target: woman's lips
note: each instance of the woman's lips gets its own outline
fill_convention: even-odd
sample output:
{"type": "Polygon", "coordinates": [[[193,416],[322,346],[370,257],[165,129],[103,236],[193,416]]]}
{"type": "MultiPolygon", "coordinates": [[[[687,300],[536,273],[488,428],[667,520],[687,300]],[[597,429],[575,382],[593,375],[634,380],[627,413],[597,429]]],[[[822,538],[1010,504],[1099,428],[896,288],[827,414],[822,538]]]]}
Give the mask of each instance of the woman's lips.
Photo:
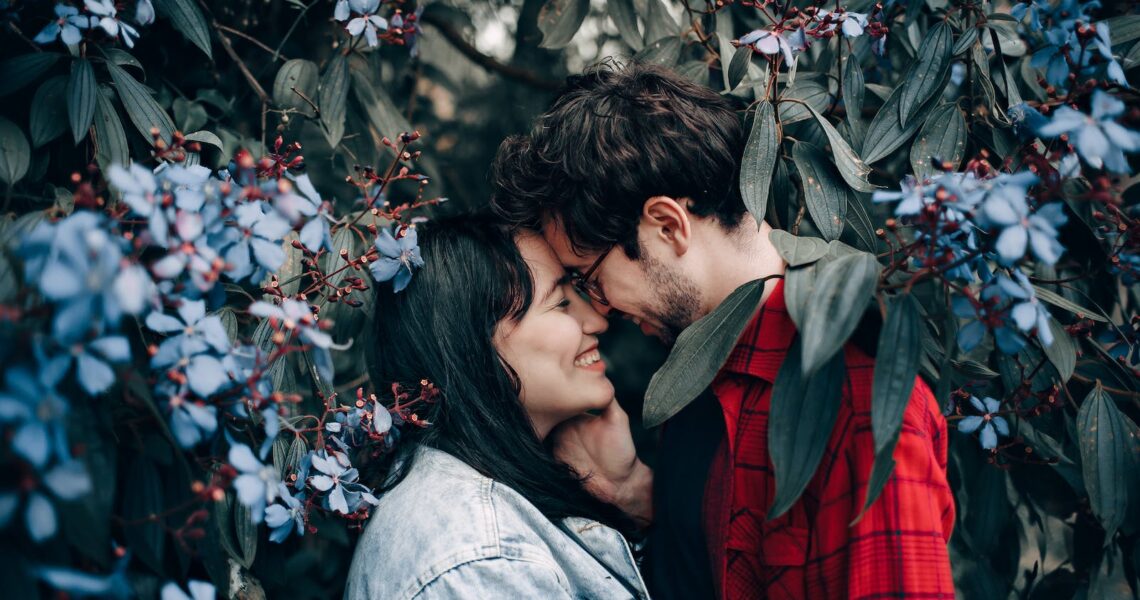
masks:
{"type": "Polygon", "coordinates": [[[605,364],[596,346],[581,353],[575,358],[574,363],[575,367],[593,371],[605,372],[605,364]]]}

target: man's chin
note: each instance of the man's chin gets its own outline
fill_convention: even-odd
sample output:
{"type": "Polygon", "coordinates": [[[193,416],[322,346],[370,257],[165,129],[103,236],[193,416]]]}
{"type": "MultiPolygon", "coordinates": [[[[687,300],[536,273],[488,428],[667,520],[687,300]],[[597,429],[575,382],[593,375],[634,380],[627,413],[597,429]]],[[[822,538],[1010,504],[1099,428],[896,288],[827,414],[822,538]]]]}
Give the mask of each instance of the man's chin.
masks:
{"type": "Polygon", "coordinates": [[[676,341],[677,335],[671,328],[665,327],[661,327],[642,321],[639,326],[644,335],[655,338],[667,347],[671,348],[676,341]]]}

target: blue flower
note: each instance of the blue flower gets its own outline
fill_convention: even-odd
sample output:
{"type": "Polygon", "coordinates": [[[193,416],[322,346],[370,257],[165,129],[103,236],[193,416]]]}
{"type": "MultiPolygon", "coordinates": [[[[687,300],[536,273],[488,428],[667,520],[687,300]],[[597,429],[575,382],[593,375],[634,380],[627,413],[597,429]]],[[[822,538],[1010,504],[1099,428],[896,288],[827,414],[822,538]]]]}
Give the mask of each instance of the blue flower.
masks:
{"type": "MultiPolygon", "coordinates": [[[[92,485],[90,478],[84,466],[76,460],[70,460],[54,467],[43,476],[44,487],[60,500],[69,501],[78,499],[91,491],[92,485]]],[[[31,539],[37,543],[54,536],[58,529],[58,520],[55,509],[46,494],[33,490],[28,495],[24,516],[25,526],[31,539]]],[[[19,494],[15,492],[0,493],[0,528],[5,527],[13,517],[19,504],[19,494]]]]}
{"type": "Polygon", "coordinates": [[[131,26],[119,20],[117,16],[114,0],[85,0],[85,8],[94,15],[91,20],[92,27],[97,26],[103,29],[107,34],[113,38],[121,37],[125,45],[129,48],[133,48],[134,42],[138,37],[138,31],[131,26]]]}
{"type": "Polygon", "coordinates": [[[69,364],[68,358],[61,356],[46,362],[41,362],[38,370],[25,365],[10,366],[5,373],[5,388],[0,394],[0,424],[13,425],[16,429],[10,441],[13,450],[35,467],[42,468],[53,454],[63,458],[69,457],[65,426],[69,403],[56,391],[56,387],[66,372],[69,364]]]}
{"type": "Polygon", "coordinates": [[[77,8],[62,4],[56,4],[54,10],[56,19],[43,28],[35,37],[34,42],[41,44],[48,44],[60,37],[67,46],[78,44],[82,38],[81,30],[89,27],[89,17],[80,16],[77,8]]]}
{"type": "Polygon", "coordinates": [[[1033,138],[1040,127],[1046,123],[1047,119],[1036,109],[1023,102],[1009,106],[1008,115],[1013,124],[1013,128],[1015,132],[1023,141],[1027,141],[1033,138]]]}
{"type": "Polygon", "coordinates": [[[967,416],[962,418],[958,425],[959,432],[968,433],[979,432],[980,443],[984,449],[991,450],[997,447],[998,433],[1004,436],[1009,436],[1010,432],[1007,421],[1003,417],[993,414],[1000,410],[1000,403],[995,399],[988,397],[981,400],[974,396],[970,396],[970,402],[974,408],[984,414],[980,416],[967,416]]]}
{"type": "Polygon", "coordinates": [[[311,465],[319,474],[311,476],[308,481],[311,486],[320,492],[328,492],[325,501],[329,509],[346,515],[354,513],[363,502],[373,505],[379,503],[367,487],[357,482],[359,474],[357,469],[353,468],[346,454],[335,451],[331,453],[322,450],[312,454],[311,465]]]}
{"type": "MultiPolygon", "coordinates": [[[[1052,86],[1063,88],[1067,86],[1070,69],[1064,52],[1070,44],[1070,31],[1062,29],[1051,29],[1045,33],[1045,45],[1033,54],[1030,63],[1034,68],[1044,68],[1046,81],[1052,86]]],[[[1075,39],[1075,32],[1071,35],[1075,39]]]]}
{"type": "Polygon", "coordinates": [[[187,449],[192,448],[202,441],[209,439],[217,429],[217,410],[215,406],[199,403],[186,397],[187,384],[178,384],[169,380],[163,380],[156,388],[156,396],[167,398],[170,415],[170,424],[172,432],[181,447],[187,449]]]}
{"type": "Polygon", "coordinates": [[[1028,247],[1038,259],[1047,264],[1054,265],[1064,250],[1058,239],[1058,228],[1068,222],[1061,203],[1053,203],[1041,207],[1031,215],[1027,200],[1028,190],[1040,180],[1035,174],[1028,171],[1010,175],[1002,175],[986,181],[986,188],[983,192],[980,223],[986,227],[1001,228],[994,245],[1001,263],[1008,266],[1024,257],[1028,247]]]}
{"type": "Polygon", "coordinates": [[[141,25],[152,25],[155,19],[155,10],[151,0],[138,0],[136,6],[135,21],[141,25]]]}
{"type": "Polygon", "coordinates": [[[130,360],[130,346],[126,337],[118,335],[107,335],[86,343],[73,345],[70,353],[77,365],[78,380],[85,391],[93,396],[103,392],[115,382],[115,375],[111,365],[124,363],[130,360]]]}
{"type": "Polygon", "coordinates": [[[262,521],[267,503],[275,501],[278,491],[279,479],[275,468],[261,463],[247,445],[237,444],[230,448],[228,456],[229,463],[240,473],[233,483],[239,502],[250,509],[252,522],[257,525],[262,521]]]}
{"type": "Polygon", "coordinates": [[[1010,315],[1019,329],[1024,332],[1029,332],[1036,328],[1038,337],[1044,346],[1050,346],[1054,340],[1052,332],[1049,326],[1050,314],[1041,302],[1037,299],[1035,291],[1027,276],[1016,268],[1013,272],[1016,281],[1000,273],[996,278],[997,285],[1001,287],[1006,297],[1014,300],[1010,315]]]}
{"type": "Polygon", "coordinates": [[[332,249],[328,211],[307,174],[294,177],[295,189],[301,193],[294,192],[291,186],[274,199],[273,206],[295,225],[305,220],[298,238],[309,251],[316,253],[322,248],[332,249]]]}
{"type": "Polygon", "coordinates": [[[400,292],[406,287],[412,278],[414,269],[424,267],[424,262],[420,255],[416,230],[408,227],[400,239],[396,240],[388,229],[381,230],[374,244],[379,253],[379,257],[371,263],[370,270],[375,280],[381,282],[392,280],[394,292],[400,292]]]}
{"type": "Polygon", "coordinates": [[[281,239],[292,230],[292,225],[275,210],[266,210],[264,203],[256,201],[238,205],[234,210],[238,227],[226,229],[223,243],[226,247],[224,257],[228,265],[228,272],[234,281],[240,281],[252,276],[254,280],[260,280],[268,272],[274,272],[280,269],[286,258],[281,239]]]}
{"type": "Polygon", "coordinates": [[[278,483],[278,497],[284,504],[273,504],[266,509],[265,520],[271,530],[269,538],[272,542],[281,543],[295,530],[298,536],[304,536],[305,513],[303,507],[304,493],[299,494],[296,498],[290,494],[288,488],[282,483],[278,483]]]}
{"type": "Polygon", "coordinates": [[[1027,13],[1030,17],[1030,27],[1032,31],[1040,31],[1042,27],[1041,15],[1049,10],[1048,2],[1043,3],[1038,0],[1021,0],[1013,5],[1010,10],[1010,15],[1019,21],[1023,21],[1027,13]]]}
{"type": "MultiPolygon", "coordinates": [[[[758,29],[749,33],[737,40],[740,46],[750,46],[757,52],[768,55],[782,54],[786,65],[790,68],[796,62],[796,52],[804,48],[797,49],[791,38],[794,32],[787,32],[781,34],[765,29],[758,29]]],[[[806,40],[801,32],[795,40],[801,42],[806,46],[806,40]]]]}
{"type": "Polygon", "coordinates": [[[849,12],[845,11],[839,12],[834,12],[824,9],[818,11],[817,15],[820,20],[830,17],[829,25],[818,28],[819,33],[829,32],[835,30],[838,25],[844,36],[850,38],[857,37],[863,34],[868,22],[868,16],[863,13],[849,12]]]}
{"type": "Polygon", "coordinates": [[[1140,151],[1140,133],[1126,128],[1114,120],[1125,110],[1125,103],[1098,89],[1093,92],[1091,103],[1092,107],[1091,117],[1068,106],[1058,107],[1049,122],[1039,128],[1038,134],[1045,138],[1053,138],[1066,133],[1082,158],[1095,168],[1104,168],[1115,173],[1129,173],[1129,166],[1124,154],[1140,151]]]}
{"type": "Polygon", "coordinates": [[[163,341],[151,359],[151,367],[158,369],[173,367],[184,368],[190,388],[194,393],[204,398],[210,396],[230,382],[219,355],[225,355],[231,347],[228,335],[219,317],[215,315],[205,315],[205,301],[184,300],[178,308],[179,319],[156,311],[148,315],[145,322],[148,328],[159,333],[183,332],[163,341]]]}
{"type": "Polygon", "coordinates": [[[377,32],[387,31],[388,23],[385,19],[375,14],[380,6],[380,0],[339,0],[334,10],[334,18],[339,21],[348,20],[352,13],[360,16],[348,21],[345,28],[354,39],[363,33],[369,46],[374,47],[379,44],[377,32]]]}

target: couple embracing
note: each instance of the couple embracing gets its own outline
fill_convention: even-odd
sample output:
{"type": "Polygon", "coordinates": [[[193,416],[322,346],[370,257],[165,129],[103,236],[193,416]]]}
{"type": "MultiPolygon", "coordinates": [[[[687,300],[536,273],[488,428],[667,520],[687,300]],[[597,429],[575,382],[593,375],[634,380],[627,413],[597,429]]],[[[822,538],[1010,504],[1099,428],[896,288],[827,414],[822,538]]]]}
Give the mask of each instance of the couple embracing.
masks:
{"type": "Polygon", "coordinates": [[[377,380],[413,383],[428,378],[444,396],[423,414],[433,425],[406,432],[393,455],[374,467],[373,482],[383,494],[355,552],[345,598],[422,599],[453,598],[954,598],[947,548],[955,507],[946,479],[946,424],[927,385],[916,379],[895,452],[895,472],[877,500],[856,524],[874,455],[870,411],[873,359],[849,343],[839,417],[817,472],[797,504],[776,519],[766,519],[776,489],[768,447],[768,410],[776,375],[797,334],[786,309],[782,280],[785,264],[769,240],[770,227],[745,211],[737,179],[745,138],[737,112],[717,94],[658,67],[606,65],[572,78],[529,135],[505,140],[494,162],[494,216],[432,222],[417,232],[424,266],[403,292],[377,292],[377,380]],[[707,391],[664,424],[652,471],[635,454],[627,417],[616,402],[597,341],[611,317],[625,317],[667,344],[726,299],[738,286],[767,278],[760,306],[707,391]]]}

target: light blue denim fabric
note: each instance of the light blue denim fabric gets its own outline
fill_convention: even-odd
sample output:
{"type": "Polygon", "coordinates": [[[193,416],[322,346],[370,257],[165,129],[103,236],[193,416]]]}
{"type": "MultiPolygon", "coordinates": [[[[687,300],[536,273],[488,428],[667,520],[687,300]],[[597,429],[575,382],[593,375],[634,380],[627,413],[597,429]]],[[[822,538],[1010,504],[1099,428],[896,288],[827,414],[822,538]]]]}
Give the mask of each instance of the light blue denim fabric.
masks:
{"type": "Polygon", "coordinates": [[[617,531],[588,519],[568,518],[557,524],[549,520],[517,492],[484,476],[449,454],[423,447],[406,479],[381,497],[354,553],[344,599],[427,600],[448,598],[641,599],[649,598],[627,543],[617,531]]]}

